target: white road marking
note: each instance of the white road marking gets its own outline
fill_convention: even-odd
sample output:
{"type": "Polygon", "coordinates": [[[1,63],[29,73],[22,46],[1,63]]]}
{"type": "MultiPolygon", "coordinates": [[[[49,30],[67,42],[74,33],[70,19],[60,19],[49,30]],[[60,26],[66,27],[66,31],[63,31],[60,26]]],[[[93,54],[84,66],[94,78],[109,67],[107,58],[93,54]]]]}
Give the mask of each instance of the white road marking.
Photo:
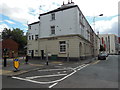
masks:
{"type": "Polygon", "coordinates": [[[25,78],[28,79],[32,79],[44,77],[50,77],[61,76],[68,75],[66,74],[57,74],[53,75],[49,75],[39,76],[27,77],[25,78]]]}
{"type": "Polygon", "coordinates": [[[55,83],[49,86],[49,88],[51,88],[59,83],[55,83]]]}
{"type": "Polygon", "coordinates": [[[87,64],[83,64],[75,68],[73,69],[76,69],[82,67],[87,64]]]}
{"type": "Polygon", "coordinates": [[[76,70],[80,70],[89,65],[90,64],[86,64],[86,65],[76,70]]]}
{"type": "Polygon", "coordinates": [[[67,71],[62,71],[65,73],[67,71]]]}
{"type": "Polygon", "coordinates": [[[62,69],[51,69],[39,70],[37,71],[54,71],[61,70],[65,70],[74,69],[72,68],[64,68],[62,69]]]}
{"type": "Polygon", "coordinates": [[[60,74],[60,72],[56,72],[59,74],[60,74]]]}
{"type": "MultiPolygon", "coordinates": [[[[50,84],[50,83],[54,83],[53,85],[49,86],[49,88],[51,88],[56,85],[57,83],[69,77],[78,71],[78,70],[80,70],[87,66],[91,64],[84,64],[77,67],[76,68],[71,68],[73,70],[73,72],[69,74],[68,75],[66,74],[66,76],[62,78],[54,81],[48,81],[48,82],[38,82],[38,81],[30,80],[30,79],[20,78],[20,77],[11,77],[15,79],[19,79],[19,80],[25,80],[25,81],[33,82],[33,83],[39,83],[39,84],[50,84]]],[[[53,70],[65,70],[65,69],[68,69],[68,68],[64,68],[64,69],[49,69],[50,71],[53,71],[53,70]]],[[[48,71],[48,70],[44,70],[44,71],[48,71]]],[[[70,69],[70,68],[69,68],[70,69]]],[[[42,70],[43,71],[43,70],[42,70]]]]}
{"type": "Polygon", "coordinates": [[[57,64],[60,65],[64,65],[62,64],[57,64]]]}

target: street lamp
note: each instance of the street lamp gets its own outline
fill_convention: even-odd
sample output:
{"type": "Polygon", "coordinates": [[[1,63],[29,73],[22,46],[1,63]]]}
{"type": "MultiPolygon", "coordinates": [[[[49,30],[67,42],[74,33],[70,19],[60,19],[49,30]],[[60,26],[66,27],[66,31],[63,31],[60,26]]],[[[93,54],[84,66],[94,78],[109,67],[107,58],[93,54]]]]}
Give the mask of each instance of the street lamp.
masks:
{"type": "MultiPolygon", "coordinates": [[[[95,21],[96,17],[101,16],[103,16],[103,14],[99,14],[101,15],[95,16],[93,18],[94,30],[95,32],[95,21]]],[[[98,30],[98,32],[99,32],[99,31],[98,30]]]]}
{"type": "MultiPolygon", "coordinates": [[[[95,21],[96,17],[101,16],[103,16],[103,14],[99,14],[101,15],[95,16],[94,15],[93,20],[94,28],[94,33],[95,31],[95,21]]],[[[93,57],[95,52],[94,42],[93,45],[93,57]]],[[[99,34],[99,31],[98,32],[99,34]]]]}

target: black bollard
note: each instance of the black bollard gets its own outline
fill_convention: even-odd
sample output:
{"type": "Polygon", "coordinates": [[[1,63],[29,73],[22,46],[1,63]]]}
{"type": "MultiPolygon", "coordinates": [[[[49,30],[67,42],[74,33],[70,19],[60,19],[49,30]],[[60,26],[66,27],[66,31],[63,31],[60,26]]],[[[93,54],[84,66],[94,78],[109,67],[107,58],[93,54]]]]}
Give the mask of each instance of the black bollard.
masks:
{"type": "Polygon", "coordinates": [[[7,61],[5,56],[4,58],[4,67],[8,66],[7,65],[7,61]]]}
{"type": "Polygon", "coordinates": [[[46,65],[48,65],[48,61],[47,60],[46,65]]]}

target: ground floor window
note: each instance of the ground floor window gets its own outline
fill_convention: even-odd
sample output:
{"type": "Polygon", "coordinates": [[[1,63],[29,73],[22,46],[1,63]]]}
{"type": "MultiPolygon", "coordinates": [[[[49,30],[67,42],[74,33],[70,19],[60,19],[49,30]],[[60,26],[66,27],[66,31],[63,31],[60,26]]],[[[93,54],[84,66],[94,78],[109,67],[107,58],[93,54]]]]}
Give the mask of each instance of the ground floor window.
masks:
{"type": "Polygon", "coordinates": [[[60,49],[60,53],[65,53],[66,51],[66,41],[59,41],[60,49]]]}

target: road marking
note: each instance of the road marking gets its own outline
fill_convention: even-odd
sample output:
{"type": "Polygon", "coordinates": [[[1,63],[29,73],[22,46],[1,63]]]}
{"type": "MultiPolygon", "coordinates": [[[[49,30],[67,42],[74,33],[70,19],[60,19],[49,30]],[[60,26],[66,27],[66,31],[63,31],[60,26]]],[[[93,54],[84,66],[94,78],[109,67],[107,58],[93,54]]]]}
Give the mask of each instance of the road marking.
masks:
{"type": "Polygon", "coordinates": [[[86,64],[86,65],[76,70],[80,70],[89,65],[90,64],[86,64]]]}
{"type": "Polygon", "coordinates": [[[98,60],[94,62],[93,61],[92,65],[96,64],[100,62],[100,60],[98,60]]]}
{"type": "MultiPolygon", "coordinates": [[[[33,83],[39,83],[39,84],[50,84],[50,83],[54,83],[53,85],[49,86],[51,88],[54,86],[59,82],[69,77],[78,71],[77,70],[80,70],[83,69],[85,67],[91,64],[84,64],[84,65],[81,65],[75,68],[71,68],[73,70],[73,72],[60,79],[54,81],[48,81],[48,82],[39,82],[39,81],[34,81],[35,80],[25,79],[25,78],[20,78],[20,77],[11,77],[15,79],[19,79],[19,80],[25,80],[25,81],[33,82],[33,83]],[[76,69],[78,69],[76,70],[76,69]]],[[[64,70],[62,69],[62,70],[64,70]]],[[[53,69],[52,69],[53,70],[53,69]]],[[[55,70],[56,70],[56,69],[55,70]]]]}
{"type": "Polygon", "coordinates": [[[36,66],[43,66],[45,65],[39,64],[33,64],[29,63],[29,65],[36,66]]]}
{"type": "Polygon", "coordinates": [[[50,63],[59,64],[63,62],[59,62],[55,61],[57,62],[52,62],[50,63]]]}
{"type": "Polygon", "coordinates": [[[49,86],[49,88],[51,88],[59,83],[55,83],[49,86]]]}
{"type": "Polygon", "coordinates": [[[56,71],[61,70],[65,70],[74,69],[72,68],[64,68],[62,69],[50,69],[38,70],[39,71],[56,71]]]}
{"type": "Polygon", "coordinates": [[[76,69],[82,67],[87,64],[83,64],[81,65],[77,66],[79,67],[73,68],[76,69]]]}
{"type": "Polygon", "coordinates": [[[28,79],[32,79],[44,77],[50,77],[59,76],[63,76],[68,74],[56,74],[54,75],[49,75],[39,76],[27,77],[25,78],[28,79]]]}

